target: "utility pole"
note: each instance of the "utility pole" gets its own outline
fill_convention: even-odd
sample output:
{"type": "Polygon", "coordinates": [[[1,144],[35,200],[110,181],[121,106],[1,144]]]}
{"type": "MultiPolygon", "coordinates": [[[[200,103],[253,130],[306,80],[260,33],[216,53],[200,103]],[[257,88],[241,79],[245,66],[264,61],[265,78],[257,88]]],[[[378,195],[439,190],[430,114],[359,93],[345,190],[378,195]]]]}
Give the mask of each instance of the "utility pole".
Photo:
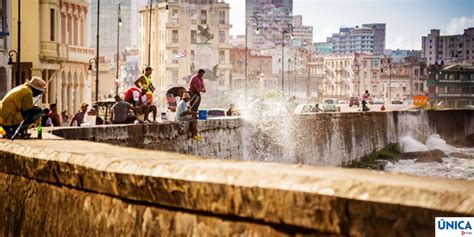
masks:
{"type": "Polygon", "coordinates": [[[151,62],[151,29],[152,23],[151,25],[152,17],[152,0],[150,0],[149,3],[149,21],[148,38],[148,65],[146,66],[150,66],[151,62]]]}
{"type": "Polygon", "coordinates": [[[21,80],[21,69],[20,71],[21,65],[21,0],[18,0],[18,22],[17,20],[18,28],[18,33],[17,57],[17,72],[16,79],[19,86],[22,83],[21,80]]]}
{"type": "Polygon", "coordinates": [[[120,39],[119,41],[120,35],[120,27],[122,23],[121,16],[121,5],[119,1],[118,6],[118,16],[117,21],[118,19],[117,26],[117,50],[116,55],[117,53],[116,64],[116,77],[115,86],[116,86],[115,90],[115,94],[118,95],[119,87],[119,76],[120,58],[120,39]]]}

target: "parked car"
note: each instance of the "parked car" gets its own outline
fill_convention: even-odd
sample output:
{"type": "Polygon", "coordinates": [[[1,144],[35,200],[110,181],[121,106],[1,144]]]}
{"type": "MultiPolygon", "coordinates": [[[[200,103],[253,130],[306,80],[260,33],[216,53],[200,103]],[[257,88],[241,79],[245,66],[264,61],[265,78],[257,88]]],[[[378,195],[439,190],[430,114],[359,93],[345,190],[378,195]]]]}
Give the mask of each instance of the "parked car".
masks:
{"type": "Polygon", "coordinates": [[[375,98],[373,101],[373,104],[384,104],[385,103],[383,99],[379,98],[375,98]]]}
{"type": "Polygon", "coordinates": [[[397,104],[399,105],[403,104],[403,101],[400,99],[394,99],[390,102],[393,104],[397,104]]]}
{"type": "Polygon", "coordinates": [[[326,98],[328,99],[324,99],[323,102],[322,108],[324,112],[336,112],[336,107],[337,101],[336,99],[326,98]]]}
{"type": "Polygon", "coordinates": [[[360,99],[358,97],[354,96],[352,97],[350,97],[349,103],[349,107],[355,106],[359,107],[360,105],[360,99]]]}
{"type": "Polygon", "coordinates": [[[226,114],[227,110],[218,108],[212,108],[214,109],[209,109],[207,114],[208,116],[208,118],[217,118],[226,117],[226,114]]]}

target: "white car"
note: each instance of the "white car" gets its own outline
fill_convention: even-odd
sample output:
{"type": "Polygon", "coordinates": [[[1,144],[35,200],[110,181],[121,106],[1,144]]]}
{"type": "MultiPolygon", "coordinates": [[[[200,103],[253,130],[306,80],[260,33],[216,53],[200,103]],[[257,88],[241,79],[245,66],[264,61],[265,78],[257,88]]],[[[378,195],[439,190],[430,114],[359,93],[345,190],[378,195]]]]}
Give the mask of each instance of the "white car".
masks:
{"type": "Polygon", "coordinates": [[[336,99],[328,98],[326,99],[324,99],[323,102],[322,108],[324,112],[336,112],[336,107],[337,101],[336,99]]]}

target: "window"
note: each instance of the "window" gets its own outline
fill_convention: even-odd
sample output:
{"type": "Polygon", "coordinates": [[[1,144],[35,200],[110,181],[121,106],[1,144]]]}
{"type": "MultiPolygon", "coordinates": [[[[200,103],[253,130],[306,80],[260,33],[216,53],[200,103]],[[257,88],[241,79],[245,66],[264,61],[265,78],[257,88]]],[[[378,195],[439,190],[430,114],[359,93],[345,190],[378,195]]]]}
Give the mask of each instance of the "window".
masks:
{"type": "Polygon", "coordinates": [[[174,83],[178,81],[179,76],[179,72],[177,70],[173,70],[172,72],[172,76],[171,78],[174,83]]]}
{"type": "Polygon", "coordinates": [[[219,82],[219,86],[225,86],[225,73],[223,72],[219,72],[219,79],[218,77],[219,82]]]}
{"type": "Polygon", "coordinates": [[[173,30],[172,33],[172,43],[178,43],[178,30],[173,30]]]}
{"type": "Polygon", "coordinates": [[[54,9],[50,9],[50,41],[55,41],[55,11],[54,9]]]}
{"type": "Polygon", "coordinates": [[[179,18],[178,9],[173,9],[172,11],[171,18],[171,22],[175,24],[178,24],[179,22],[179,18]]]}
{"type": "Polygon", "coordinates": [[[191,42],[192,44],[196,44],[197,42],[197,32],[194,30],[192,30],[191,33],[191,42]]]}
{"type": "Polygon", "coordinates": [[[225,43],[225,32],[223,31],[219,31],[219,42],[221,43],[225,43]]]}
{"type": "Polygon", "coordinates": [[[190,19],[191,17],[191,24],[195,24],[193,25],[197,24],[197,13],[195,9],[192,9],[190,15],[191,15],[190,19]]]}
{"type": "Polygon", "coordinates": [[[221,63],[225,63],[225,52],[223,51],[219,51],[219,62],[221,63]]]}
{"type": "Polygon", "coordinates": [[[177,50],[173,50],[172,53],[171,58],[172,64],[178,64],[179,62],[178,57],[177,59],[178,53],[178,51],[177,50]]]}
{"type": "Polygon", "coordinates": [[[219,24],[225,25],[226,23],[226,15],[225,13],[227,12],[223,11],[219,11],[219,24]]]}
{"type": "Polygon", "coordinates": [[[196,51],[192,50],[190,52],[190,58],[191,62],[194,62],[195,60],[195,52],[196,51]]]}
{"type": "Polygon", "coordinates": [[[419,91],[423,92],[424,90],[424,83],[420,83],[419,86],[419,91]]]}
{"type": "Polygon", "coordinates": [[[201,21],[200,21],[202,25],[206,25],[207,23],[207,11],[205,10],[201,10],[201,21]]]}

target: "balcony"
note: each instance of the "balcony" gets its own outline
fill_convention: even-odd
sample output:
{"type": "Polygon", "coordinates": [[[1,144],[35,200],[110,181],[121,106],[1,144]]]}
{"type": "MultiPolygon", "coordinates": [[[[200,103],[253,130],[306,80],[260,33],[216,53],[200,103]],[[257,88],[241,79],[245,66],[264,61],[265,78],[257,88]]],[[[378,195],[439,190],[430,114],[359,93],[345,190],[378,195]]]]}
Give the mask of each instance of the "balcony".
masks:
{"type": "Polygon", "coordinates": [[[84,63],[88,63],[90,59],[94,57],[94,53],[95,53],[94,49],[90,48],[75,46],[69,45],[68,60],[69,61],[84,63]]]}
{"type": "Polygon", "coordinates": [[[40,46],[40,55],[39,55],[41,60],[58,60],[58,52],[59,46],[58,48],[58,43],[49,41],[41,41],[40,46]]]}

